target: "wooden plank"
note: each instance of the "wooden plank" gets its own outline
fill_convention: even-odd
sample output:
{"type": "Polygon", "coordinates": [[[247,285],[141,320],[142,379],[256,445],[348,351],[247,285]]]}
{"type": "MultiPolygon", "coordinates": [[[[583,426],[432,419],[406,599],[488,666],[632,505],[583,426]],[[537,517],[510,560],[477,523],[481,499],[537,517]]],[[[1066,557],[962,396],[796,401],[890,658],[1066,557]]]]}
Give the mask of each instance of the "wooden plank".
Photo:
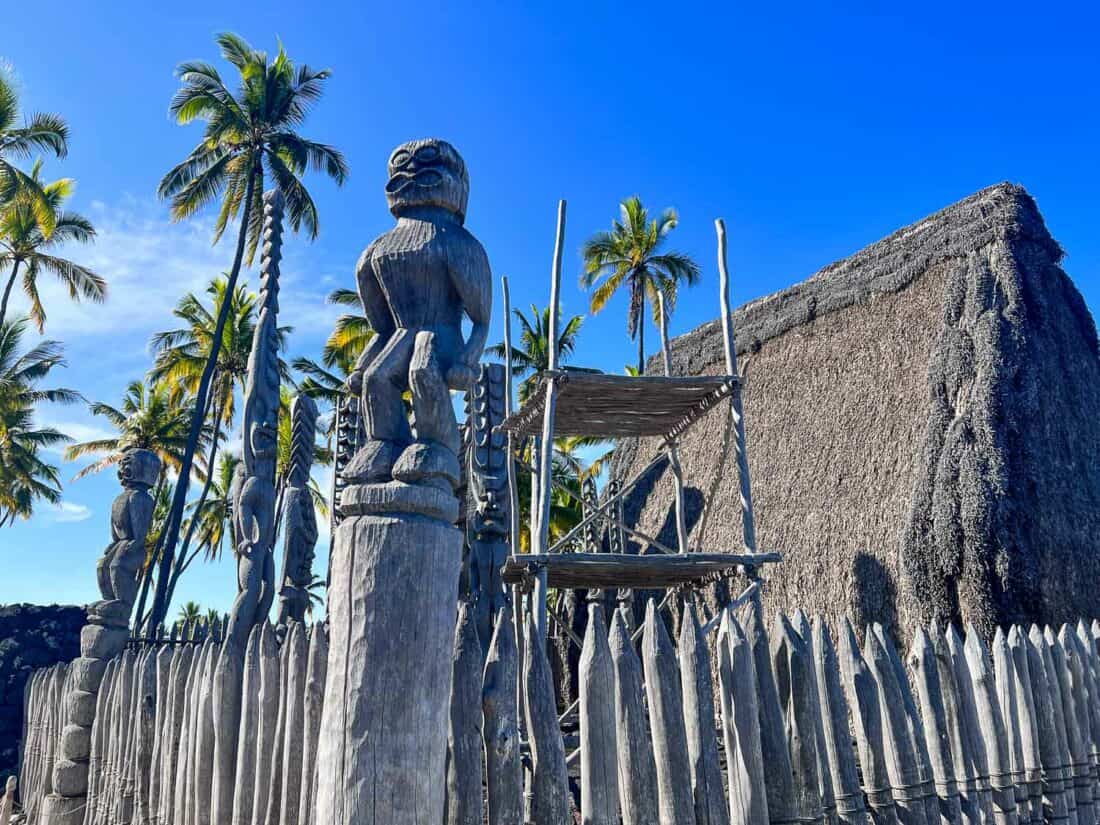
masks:
{"type": "Polygon", "coordinates": [[[254,626],[250,632],[243,665],[241,699],[240,731],[236,758],[235,789],[231,821],[232,825],[251,825],[256,772],[256,742],[259,732],[261,686],[261,638],[263,623],[254,626]]]}
{"type": "Polygon", "coordinates": [[[518,670],[516,645],[512,620],[503,607],[497,614],[493,636],[484,669],[482,696],[482,707],[484,718],[483,736],[486,761],[486,783],[488,799],[488,825],[514,825],[523,819],[523,790],[520,762],[519,716],[517,702],[516,683],[518,670]]]}
{"type": "Polygon", "coordinates": [[[1091,757],[1091,733],[1088,707],[1089,699],[1083,680],[1082,666],[1074,644],[1075,632],[1067,625],[1063,624],[1051,649],[1063,694],[1063,706],[1066,711],[1067,730],[1074,763],[1078,818],[1081,822],[1092,822],[1095,811],[1093,765],[1091,757]]]}
{"type": "Polygon", "coordinates": [[[683,695],[683,711],[686,733],[695,813],[697,825],[729,825],[728,805],[722,787],[722,776],[714,724],[714,704],[710,659],[699,624],[694,604],[688,599],[682,618],[678,647],[680,678],[683,695]]]}
{"type": "Polygon", "coordinates": [[[299,825],[312,825],[315,801],[320,730],[324,693],[327,680],[328,634],[324,623],[316,622],[312,627],[310,640],[305,689],[304,743],[301,764],[301,780],[302,789],[299,811],[299,825]]]}
{"type": "Polygon", "coordinates": [[[634,648],[623,607],[614,612],[609,640],[615,681],[615,715],[619,800],[624,825],[650,825],[658,821],[659,808],[656,767],[645,717],[641,663],[634,648]]]}
{"type": "Polygon", "coordinates": [[[688,751],[682,710],[683,700],[674,648],[654,600],[649,599],[643,630],[642,657],[657,776],[660,825],[695,825],[695,814],[692,798],[688,751]]]}
{"type": "MultiPolygon", "coordinates": [[[[567,769],[563,742],[557,720],[553,677],[544,644],[540,640],[534,623],[529,616],[524,625],[525,640],[524,651],[524,679],[525,699],[523,703],[532,762],[531,803],[531,821],[537,825],[573,825],[567,769]]],[[[476,793],[480,804],[480,781],[476,788],[471,788],[471,793],[476,793]]],[[[481,825],[479,819],[470,821],[470,825],[481,825]]]]}
{"type": "Polygon", "coordinates": [[[778,562],[783,557],[776,553],[739,554],[709,553],[650,555],[571,553],[555,554],[524,554],[511,556],[504,565],[502,577],[506,583],[516,583],[535,570],[545,567],[549,587],[570,589],[625,587],[639,589],[656,589],[676,586],[728,571],[740,565],[778,562]]]}

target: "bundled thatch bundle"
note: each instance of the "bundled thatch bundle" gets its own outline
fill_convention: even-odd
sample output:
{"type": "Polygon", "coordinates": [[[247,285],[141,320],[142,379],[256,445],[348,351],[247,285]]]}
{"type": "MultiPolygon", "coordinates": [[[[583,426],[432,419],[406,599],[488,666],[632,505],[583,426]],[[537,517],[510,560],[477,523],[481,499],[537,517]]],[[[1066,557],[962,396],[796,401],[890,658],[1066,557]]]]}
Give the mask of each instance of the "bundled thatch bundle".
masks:
{"type": "MultiPolygon", "coordinates": [[[[988,632],[994,623],[1059,621],[1100,614],[1100,369],[1096,328],[1079,292],[1058,265],[1063,253],[1048,232],[1032,199],[1021,187],[1005,184],[988,188],[821,271],[799,285],[750,303],[735,313],[737,347],[744,366],[748,446],[755,496],[759,550],[783,552],[786,561],[771,570],[764,604],[893,625],[901,636],[919,620],[964,618],[988,632]]],[[[728,413],[714,412],[686,436],[680,454],[687,480],[692,549],[741,551],[736,461],[721,436],[728,413]]],[[[660,467],[625,502],[626,520],[675,545],[671,473],[660,467]]],[[[672,342],[676,374],[718,373],[723,363],[721,328],[713,321],[672,342]]],[[[624,478],[648,462],[657,444],[630,442],[621,447],[615,473],[624,478]]]]}

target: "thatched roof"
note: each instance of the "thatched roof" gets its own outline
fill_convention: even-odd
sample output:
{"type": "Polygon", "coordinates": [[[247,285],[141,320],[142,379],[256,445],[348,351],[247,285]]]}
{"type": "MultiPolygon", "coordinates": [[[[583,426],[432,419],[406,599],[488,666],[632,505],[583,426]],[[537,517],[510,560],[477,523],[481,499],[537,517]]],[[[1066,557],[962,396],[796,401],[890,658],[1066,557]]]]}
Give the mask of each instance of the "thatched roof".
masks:
{"type": "MultiPolygon", "coordinates": [[[[783,553],[784,562],[770,569],[764,604],[897,625],[902,637],[916,620],[965,618],[986,628],[1003,621],[1052,621],[1100,614],[1100,369],[1096,327],[1079,293],[1059,265],[1062,255],[1029,195],[1021,187],[1005,184],[988,188],[843,260],[784,291],[749,303],[735,313],[737,348],[744,366],[744,394],[759,549],[783,553]]],[[[738,548],[741,528],[734,458],[717,440],[727,414],[711,411],[710,420],[688,432],[680,449],[688,491],[692,545],[704,551],[738,548]]],[[[659,467],[625,503],[626,520],[660,539],[675,542],[670,472],[659,467]]],[[[714,374],[723,370],[722,335],[716,320],[673,341],[674,374],[714,374]]],[[[622,444],[615,472],[625,474],[647,462],[657,445],[652,440],[622,444]]]]}

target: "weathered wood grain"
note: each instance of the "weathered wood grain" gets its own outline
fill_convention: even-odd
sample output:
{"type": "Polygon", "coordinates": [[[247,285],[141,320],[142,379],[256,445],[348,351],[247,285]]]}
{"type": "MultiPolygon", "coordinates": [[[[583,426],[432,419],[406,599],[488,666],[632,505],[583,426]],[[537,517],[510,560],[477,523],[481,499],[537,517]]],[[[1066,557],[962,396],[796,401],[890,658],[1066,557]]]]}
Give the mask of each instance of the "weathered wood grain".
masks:
{"type": "Polygon", "coordinates": [[[503,609],[496,616],[494,632],[484,669],[482,700],[484,719],[483,733],[486,763],[486,784],[488,799],[488,825],[509,825],[523,820],[523,787],[520,763],[520,743],[516,686],[518,675],[517,653],[513,626],[509,612],[503,609]]]}
{"type": "Polygon", "coordinates": [[[615,707],[617,762],[619,801],[624,825],[647,825],[658,822],[659,808],[657,777],[652,744],[647,727],[642,678],[642,666],[634,647],[623,607],[614,612],[609,639],[615,683],[615,707]]]}
{"type": "Polygon", "coordinates": [[[715,706],[712,687],[710,657],[701,633],[694,604],[688,599],[681,621],[678,649],[680,679],[683,695],[683,710],[695,812],[697,825],[729,825],[728,804],[723,791],[714,717],[715,706]]]}

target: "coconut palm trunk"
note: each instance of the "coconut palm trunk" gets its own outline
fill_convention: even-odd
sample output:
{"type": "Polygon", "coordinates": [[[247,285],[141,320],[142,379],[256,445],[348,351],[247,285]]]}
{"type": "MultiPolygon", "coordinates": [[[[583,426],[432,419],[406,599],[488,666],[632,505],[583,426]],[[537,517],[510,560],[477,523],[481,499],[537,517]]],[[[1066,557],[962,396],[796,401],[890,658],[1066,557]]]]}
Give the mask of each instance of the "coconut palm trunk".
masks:
{"type": "Polygon", "coordinates": [[[13,263],[11,272],[3,294],[2,301],[0,301],[0,325],[4,322],[12,289],[17,277],[20,262],[17,258],[13,263]]]}
{"type": "MultiPolygon", "coordinates": [[[[166,537],[159,561],[157,585],[149,625],[154,627],[166,618],[168,606],[168,587],[188,491],[190,476],[205,418],[205,408],[220,351],[225,327],[232,301],[224,299],[218,314],[207,362],[199,384],[187,446],[183,456],[172,505],[166,526],[166,537]]],[[[250,214],[254,206],[255,187],[262,173],[258,156],[247,182],[235,254],[226,289],[226,296],[232,296],[235,290],[243,260],[248,232],[250,214]]]]}
{"type": "Polygon", "coordinates": [[[646,298],[644,292],[639,285],[641,292],[641,304],[638,316],[637,324],[638,346],[638,361],[637,366],[638,376],[645,375],[645,320],[646,298]]]}

